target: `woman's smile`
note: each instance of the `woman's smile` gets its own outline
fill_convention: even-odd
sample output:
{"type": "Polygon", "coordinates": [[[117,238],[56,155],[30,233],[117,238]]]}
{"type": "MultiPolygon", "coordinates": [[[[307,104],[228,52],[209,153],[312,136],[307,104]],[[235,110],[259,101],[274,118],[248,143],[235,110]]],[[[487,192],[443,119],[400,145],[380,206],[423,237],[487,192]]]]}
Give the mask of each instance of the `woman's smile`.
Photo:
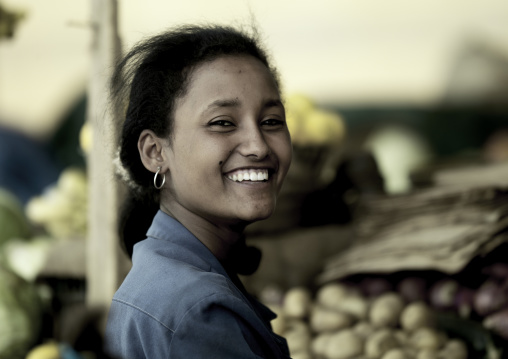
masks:
{"type": "Polygon", "coordinates": [[[243,170],[238,170],[231,172],[227,174],[227,178],[236,182],[241,182],[245,181],[254,182],[264,182],[268,181],[269,177],[269,173],[268,169],[241,169],[243,170]]]}

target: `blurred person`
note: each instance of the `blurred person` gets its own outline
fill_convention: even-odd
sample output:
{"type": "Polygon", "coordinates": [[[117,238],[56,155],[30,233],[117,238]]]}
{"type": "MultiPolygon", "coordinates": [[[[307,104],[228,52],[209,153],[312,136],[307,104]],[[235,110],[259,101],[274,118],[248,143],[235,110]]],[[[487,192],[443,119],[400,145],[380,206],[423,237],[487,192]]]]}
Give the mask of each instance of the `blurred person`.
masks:
{"type": "Polygon", "coordinates": [[[22,204],[26,204],[32,197],[39,195],[49,186],[57,180],[61,170],[60,166],[56,162],[52,157],[44,144],[40,143],[20,132],[15,130],[0,126],[0,187],[4,188],[14,195],[22,204]]]}
{"type": "Polygon", "coordinates": [[[112,96],[117,108],[122,108],[125,99],[128,103],[120,139],[119,158],[132,196],[126,201],[120,223],[125,248],[132,257],[133,267],[113,298],[105,334],[106,350],[114,357],[127,359],[146,358],[290,358],[286,340],[272,332],[270,322],[276,315],[248,294],[237,275],[252,273],[259,263],[261,253],[245,245],[244,229],[249,224],[269,217],[274,210],[278,194],[291,162],[292,148],[281,97],[278,76],[255,36],[230,27],[214,26],[182,26],[143,41],[131,50],[118,65],[112,80],[112,96]]]}
{"type": "Polygon", "coordinates": [[[488,162],[504,162],[508,161],[508,128],[501,128],[489,136],[485,143],[483,147],[483,155],[484,159],[488,162]]]}

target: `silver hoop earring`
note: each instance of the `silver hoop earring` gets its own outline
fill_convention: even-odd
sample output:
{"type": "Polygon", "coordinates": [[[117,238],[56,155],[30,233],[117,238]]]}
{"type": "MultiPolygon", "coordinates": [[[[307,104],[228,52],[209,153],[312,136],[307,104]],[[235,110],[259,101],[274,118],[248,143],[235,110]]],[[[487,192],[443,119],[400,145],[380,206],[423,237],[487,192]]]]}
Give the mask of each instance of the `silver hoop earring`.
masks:
{"type": "Polygon", "coordinates": [[[159,190],[164,186],[165,182],[165,174],[162,174],[162,181],[159,187],[157,184],[157,178],[161,169],[160,165],[157,169],[157,171],[154,176],[154,187],[159,190]]]}

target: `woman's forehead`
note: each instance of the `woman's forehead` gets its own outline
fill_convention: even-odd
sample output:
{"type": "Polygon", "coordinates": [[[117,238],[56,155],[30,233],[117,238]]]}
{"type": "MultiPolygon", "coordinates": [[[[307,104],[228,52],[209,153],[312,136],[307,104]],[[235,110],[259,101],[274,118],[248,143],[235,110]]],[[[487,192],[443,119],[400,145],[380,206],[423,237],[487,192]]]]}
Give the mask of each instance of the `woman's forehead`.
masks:
{"type": "Polygon", "coordinates": [[[222,71],[224,74],[236,71],[236,72],[240,73],[243,71],[256,71],[266,73],[273,77],[268,67],[256,58],[250,55],[241,54],[239,55],[222,55],[211,60],[202,62],[195,66],[191,72],[189,77],[191,81],[198,77],[204,73],[212,71],[222,71]]]}
{"type": "Polygon", "coordinates": [[[214,106],[229,106],[241,104],[243,95],[248,98],[257,97],[265,97],[264,101],[276,101],[280,99],[279,91],[276,82],[268,68],[261,62],[255,58],[250,56],[234,56],[223,56],[209,62],[204,63],[194,69],[190,76],[186,91],[179,100],[179,105],[187,101],[195,102],[192,106],[197,106],[202,110],[214,106]]]}

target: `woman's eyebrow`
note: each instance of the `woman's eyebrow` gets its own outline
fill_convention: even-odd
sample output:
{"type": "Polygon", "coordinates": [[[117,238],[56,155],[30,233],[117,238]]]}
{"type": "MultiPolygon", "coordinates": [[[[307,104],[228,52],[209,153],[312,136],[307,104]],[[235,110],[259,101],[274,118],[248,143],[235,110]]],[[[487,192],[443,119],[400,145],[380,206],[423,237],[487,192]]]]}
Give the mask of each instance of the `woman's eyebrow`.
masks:
{"type": "Polygon", "coordinates": [[[201,115],[203,116],[207,116],[215,110],[217,109],[226,108],[238,107],[242,104],[238,98],[233,98],[235,99],[219,99],[214,101],[209,104],[202,110],[201,115]]]}
{"type": "Polygon", "coordinates": [[[271,99],[267,101],[266,101],[264,105],[265,108],[275,107],[279,107],[284,108],[284,106],[281,100],[279,99],[271,99]]]}
{"type": "MultiPolygon", "coordinates": [[[[222,99],[216,100],[211,103],[205,108],[204,113],[211,111],[217,108],[239,107],[241,105],[241,101],[237,98],[232,99],[222,99]]],[[[263,108],[279,107],[284,109],[284,105],[280,99],[269,99],[263,104],[263,108]]]]}
{"type": "Polygon", "coordinates": [[[237,107],[241,104],[239,98],[234,98],[236,99],[222,99],[214,101],[207,106],[205,110],[206,111],[208,111],[214,108],[233,107],[237,107]]]}

